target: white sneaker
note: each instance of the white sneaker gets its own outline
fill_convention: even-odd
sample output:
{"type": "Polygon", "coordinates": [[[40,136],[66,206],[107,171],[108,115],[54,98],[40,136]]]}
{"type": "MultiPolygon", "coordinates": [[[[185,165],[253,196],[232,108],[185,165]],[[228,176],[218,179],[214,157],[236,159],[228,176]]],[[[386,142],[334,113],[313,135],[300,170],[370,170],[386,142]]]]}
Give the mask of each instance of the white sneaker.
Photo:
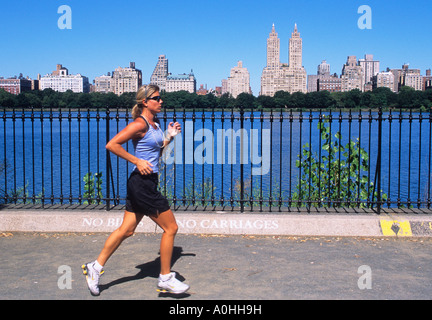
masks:
{"type": "Polygon", "coordinates": [[[161,280],[161,276],[159,276],[158,283],[158,291],[165,292],[169,292],[175,294],[180,294],[186,292],[189,288],[189,286],[183,283],[175,278],[175,272],[171,272],[169,278],[165,281],[161,280]]]}
{"type": "Polygon", "coordinates": [[[82,265],[83,273],[86,277],[87,284],[90,291],[92,295],[99,295],[100,293],[99,286],[99,282],[100,276],[104,273],[103,269],[100,273],[95,269],[94,264],[96,262],[92,262],[82,265]]]}

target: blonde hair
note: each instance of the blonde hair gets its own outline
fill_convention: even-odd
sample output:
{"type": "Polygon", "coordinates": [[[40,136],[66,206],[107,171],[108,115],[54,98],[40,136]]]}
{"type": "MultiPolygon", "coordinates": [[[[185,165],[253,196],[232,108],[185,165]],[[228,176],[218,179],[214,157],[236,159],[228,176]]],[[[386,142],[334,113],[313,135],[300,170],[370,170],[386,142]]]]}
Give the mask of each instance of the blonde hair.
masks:
{"type": "Polygon", "coordinates": [[[152,84],[145,86],[141,86],[137,92],[136,97],[136,103],[132,109],[131,113],[134,120],[142,114],[143,108],[144,107],[143,100],[147,101],[148,98],[154,93],[160,91],[159,87],[157,85],[152,84]]]}

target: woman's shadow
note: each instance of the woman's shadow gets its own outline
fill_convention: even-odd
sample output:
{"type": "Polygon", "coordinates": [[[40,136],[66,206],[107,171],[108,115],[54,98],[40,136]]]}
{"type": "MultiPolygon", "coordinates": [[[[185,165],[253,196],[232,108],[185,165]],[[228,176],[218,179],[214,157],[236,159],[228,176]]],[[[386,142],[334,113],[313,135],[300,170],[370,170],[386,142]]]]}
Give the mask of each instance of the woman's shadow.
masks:
{"type": "MultiPolygon", "coordinates": [[[[136,275],[124,277],[118,279],[110,282],[106,284],[101,284],[99,287],[101,292],[108,289],[113,286],[124,283],[129,281],[133,281],[150,277],[158,279],[160,271],[160,256],[153,261],[149,262],[136,266],[140,271],[136,275]]],[[[183,253],[182,247],[174,247],[172,257],[171,264],[171,268],[179,258],[183,256],[197,256],[193,253],[183,253]]],[[[187,293],[179,294],[175,294],[160,292],[158,297],[164,297],[183,298],[191,296],[187,293]]],[[[177,272],[175,273],[177,274],[176,278],[181,281],[185,281],[185,278],[177,272]]]]}

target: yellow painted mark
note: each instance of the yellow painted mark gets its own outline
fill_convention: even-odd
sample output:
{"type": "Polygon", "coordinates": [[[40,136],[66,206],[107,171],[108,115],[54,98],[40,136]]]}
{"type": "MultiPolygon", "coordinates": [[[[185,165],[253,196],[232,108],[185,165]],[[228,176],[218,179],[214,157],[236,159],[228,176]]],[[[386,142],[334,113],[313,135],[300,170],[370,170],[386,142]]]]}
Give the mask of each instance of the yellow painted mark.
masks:
{"type": "Polygon", "coordinates": [[[412,232],[410,223],[409,221],[405,221],[389,220],[381,219],[380,222],[382,232],[384,236],[396,236],[407,237],[412,236],[412,232]]]}

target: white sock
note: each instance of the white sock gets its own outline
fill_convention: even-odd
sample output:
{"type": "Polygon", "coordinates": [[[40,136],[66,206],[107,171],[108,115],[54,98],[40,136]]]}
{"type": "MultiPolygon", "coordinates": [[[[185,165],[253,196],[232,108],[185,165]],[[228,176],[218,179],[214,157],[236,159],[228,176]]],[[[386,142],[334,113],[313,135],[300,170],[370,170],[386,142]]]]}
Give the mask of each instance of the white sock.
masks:
{"type": "Polygon", "coordinates": [[[100,265],[97,260],[95,260],[94,265],[94,267],[96,270],[97,271],[100,273],[103,269],[103,266],[100,265]]]}
{"type": "Polygon", "coordinates": [[[171,277],[171,273],[164,275],[160,274],[159,276],[160,280],[165,281],[169,280],[171,277]]]}

